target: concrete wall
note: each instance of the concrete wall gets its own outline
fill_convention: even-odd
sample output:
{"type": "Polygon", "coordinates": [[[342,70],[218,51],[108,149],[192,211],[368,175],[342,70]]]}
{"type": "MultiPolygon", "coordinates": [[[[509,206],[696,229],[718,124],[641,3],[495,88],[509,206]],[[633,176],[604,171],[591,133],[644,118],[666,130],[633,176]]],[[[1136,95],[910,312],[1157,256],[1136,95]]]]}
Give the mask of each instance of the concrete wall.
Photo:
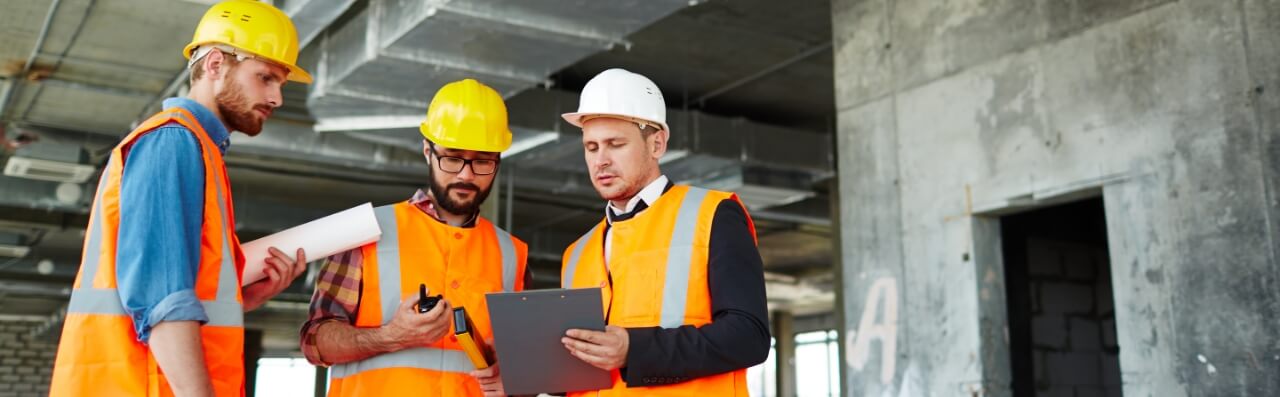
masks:
{"type": "Polygon", "coordinates": [[[56,351],[56,345],[32,340],[28,337],[32,328],[37,326],[39,322],[0,320],[0,397],[35,397],[47,395],[56,351]]]}
{"type": "Polygon", "coordinates": [[[839,180],[848,395],[1006,395],[1010,381],[998,215],[1101,191],[1106,206],[1123,392],[1135,396],[1227,395],[1280,395],[1280,298],[1276,192],[1280,174],[1280,2],[1272,0],[832,0],[838,122],[839,180]]]}

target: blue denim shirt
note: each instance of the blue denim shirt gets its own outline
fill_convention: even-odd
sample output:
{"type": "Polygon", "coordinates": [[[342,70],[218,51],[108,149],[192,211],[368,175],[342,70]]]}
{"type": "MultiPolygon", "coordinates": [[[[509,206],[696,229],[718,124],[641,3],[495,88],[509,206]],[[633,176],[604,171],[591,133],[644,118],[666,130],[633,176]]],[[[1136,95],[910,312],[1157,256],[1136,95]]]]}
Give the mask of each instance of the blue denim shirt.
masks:
{"type": "MultiPolygon", "coordinates": [[[[152,327],[163,321],[209,321],[194,291],[201,253],[201,238],[204,201],[204,166],[199,143],[194,135],[184,127],[172,122],[137,139],[130,149],[124,166],[120,194],[120,220],[117,245],[116,274],[119,293],[124,306],[132,318],[139,341],[147,344],[152,327]]],[[[169,98],[162,103],[165,109],[180,107],[191,113],[223,153],[229,144],[229,132],[219,119],[209,110],[195,101],[185,98],[169,98]]]]}

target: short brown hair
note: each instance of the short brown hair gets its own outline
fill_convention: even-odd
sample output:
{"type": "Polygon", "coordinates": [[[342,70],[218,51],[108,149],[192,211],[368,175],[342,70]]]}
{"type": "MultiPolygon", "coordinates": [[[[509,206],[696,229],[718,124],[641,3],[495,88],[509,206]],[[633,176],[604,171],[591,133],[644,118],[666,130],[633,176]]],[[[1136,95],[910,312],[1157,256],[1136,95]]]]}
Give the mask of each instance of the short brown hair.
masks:
{"type": "MultiPolygon", "coordinates": [[[[209,58],[208,53],[206,55],[190,65],[189,83],[193,84],[198,80],[202,78],[204,73],[203,68],[204,65],[209,58]]],[[[239,62],[236,56],[226,53],[222,53],[224,60],[224,65],[226,65],[230,68],[234,68],[239,62]]],[[[216,50],[216,49],[210,52],[216,51],[221,52],[221,50],[216,50]]]]}

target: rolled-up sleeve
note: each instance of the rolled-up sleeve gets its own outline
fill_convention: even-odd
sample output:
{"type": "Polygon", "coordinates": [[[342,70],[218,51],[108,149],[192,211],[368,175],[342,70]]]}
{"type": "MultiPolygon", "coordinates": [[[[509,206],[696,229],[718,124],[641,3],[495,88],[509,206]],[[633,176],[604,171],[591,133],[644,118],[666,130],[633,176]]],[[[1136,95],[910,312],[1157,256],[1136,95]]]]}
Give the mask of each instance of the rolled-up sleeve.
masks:
{"type": "Polygon", "coordinates": [[[121,301],[132,318],[139,342],[147,343],[153,326],[166,321],[192,321],[207,322],[208,318],[194,291],[200,260],[204,194],[204,164],[195,135],[180,127],[161,127],[140,138],[132,145],[126,158],[120,189],[120,219],[116,258],[116,275],[121,301]]]}
{"type": "Polygon", "coordinates": [[[308,321],[304,323],[300,331],[300,349],[307,360],[315,366],[328,366],[332,365],[320,355],[317,333],[321,325],[328,322],[339,321],[353,325],[357,316],[362,288],[362,271],[363,255],[360,247],[328,257],[321,266],[310,305],[308,321]]]}

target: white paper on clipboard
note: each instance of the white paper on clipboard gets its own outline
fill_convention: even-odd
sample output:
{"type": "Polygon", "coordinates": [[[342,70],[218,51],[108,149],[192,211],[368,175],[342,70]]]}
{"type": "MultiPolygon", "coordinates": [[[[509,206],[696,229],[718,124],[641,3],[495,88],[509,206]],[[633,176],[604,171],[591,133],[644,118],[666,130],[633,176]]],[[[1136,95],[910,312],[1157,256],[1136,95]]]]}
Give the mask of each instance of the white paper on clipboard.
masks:
{"type": "Polygon", "coordinates": [[[240,245],[246,260],[242,278],[242,285],[247,285],[266,277],[264,271],[265,261],[270,255],[267,248],[274,247],[291,256],[300,248],[304,250],[308,260],[316,260],[378,241],[381,235],[371,203],[366,203],[253,241],[240,245]]]}

